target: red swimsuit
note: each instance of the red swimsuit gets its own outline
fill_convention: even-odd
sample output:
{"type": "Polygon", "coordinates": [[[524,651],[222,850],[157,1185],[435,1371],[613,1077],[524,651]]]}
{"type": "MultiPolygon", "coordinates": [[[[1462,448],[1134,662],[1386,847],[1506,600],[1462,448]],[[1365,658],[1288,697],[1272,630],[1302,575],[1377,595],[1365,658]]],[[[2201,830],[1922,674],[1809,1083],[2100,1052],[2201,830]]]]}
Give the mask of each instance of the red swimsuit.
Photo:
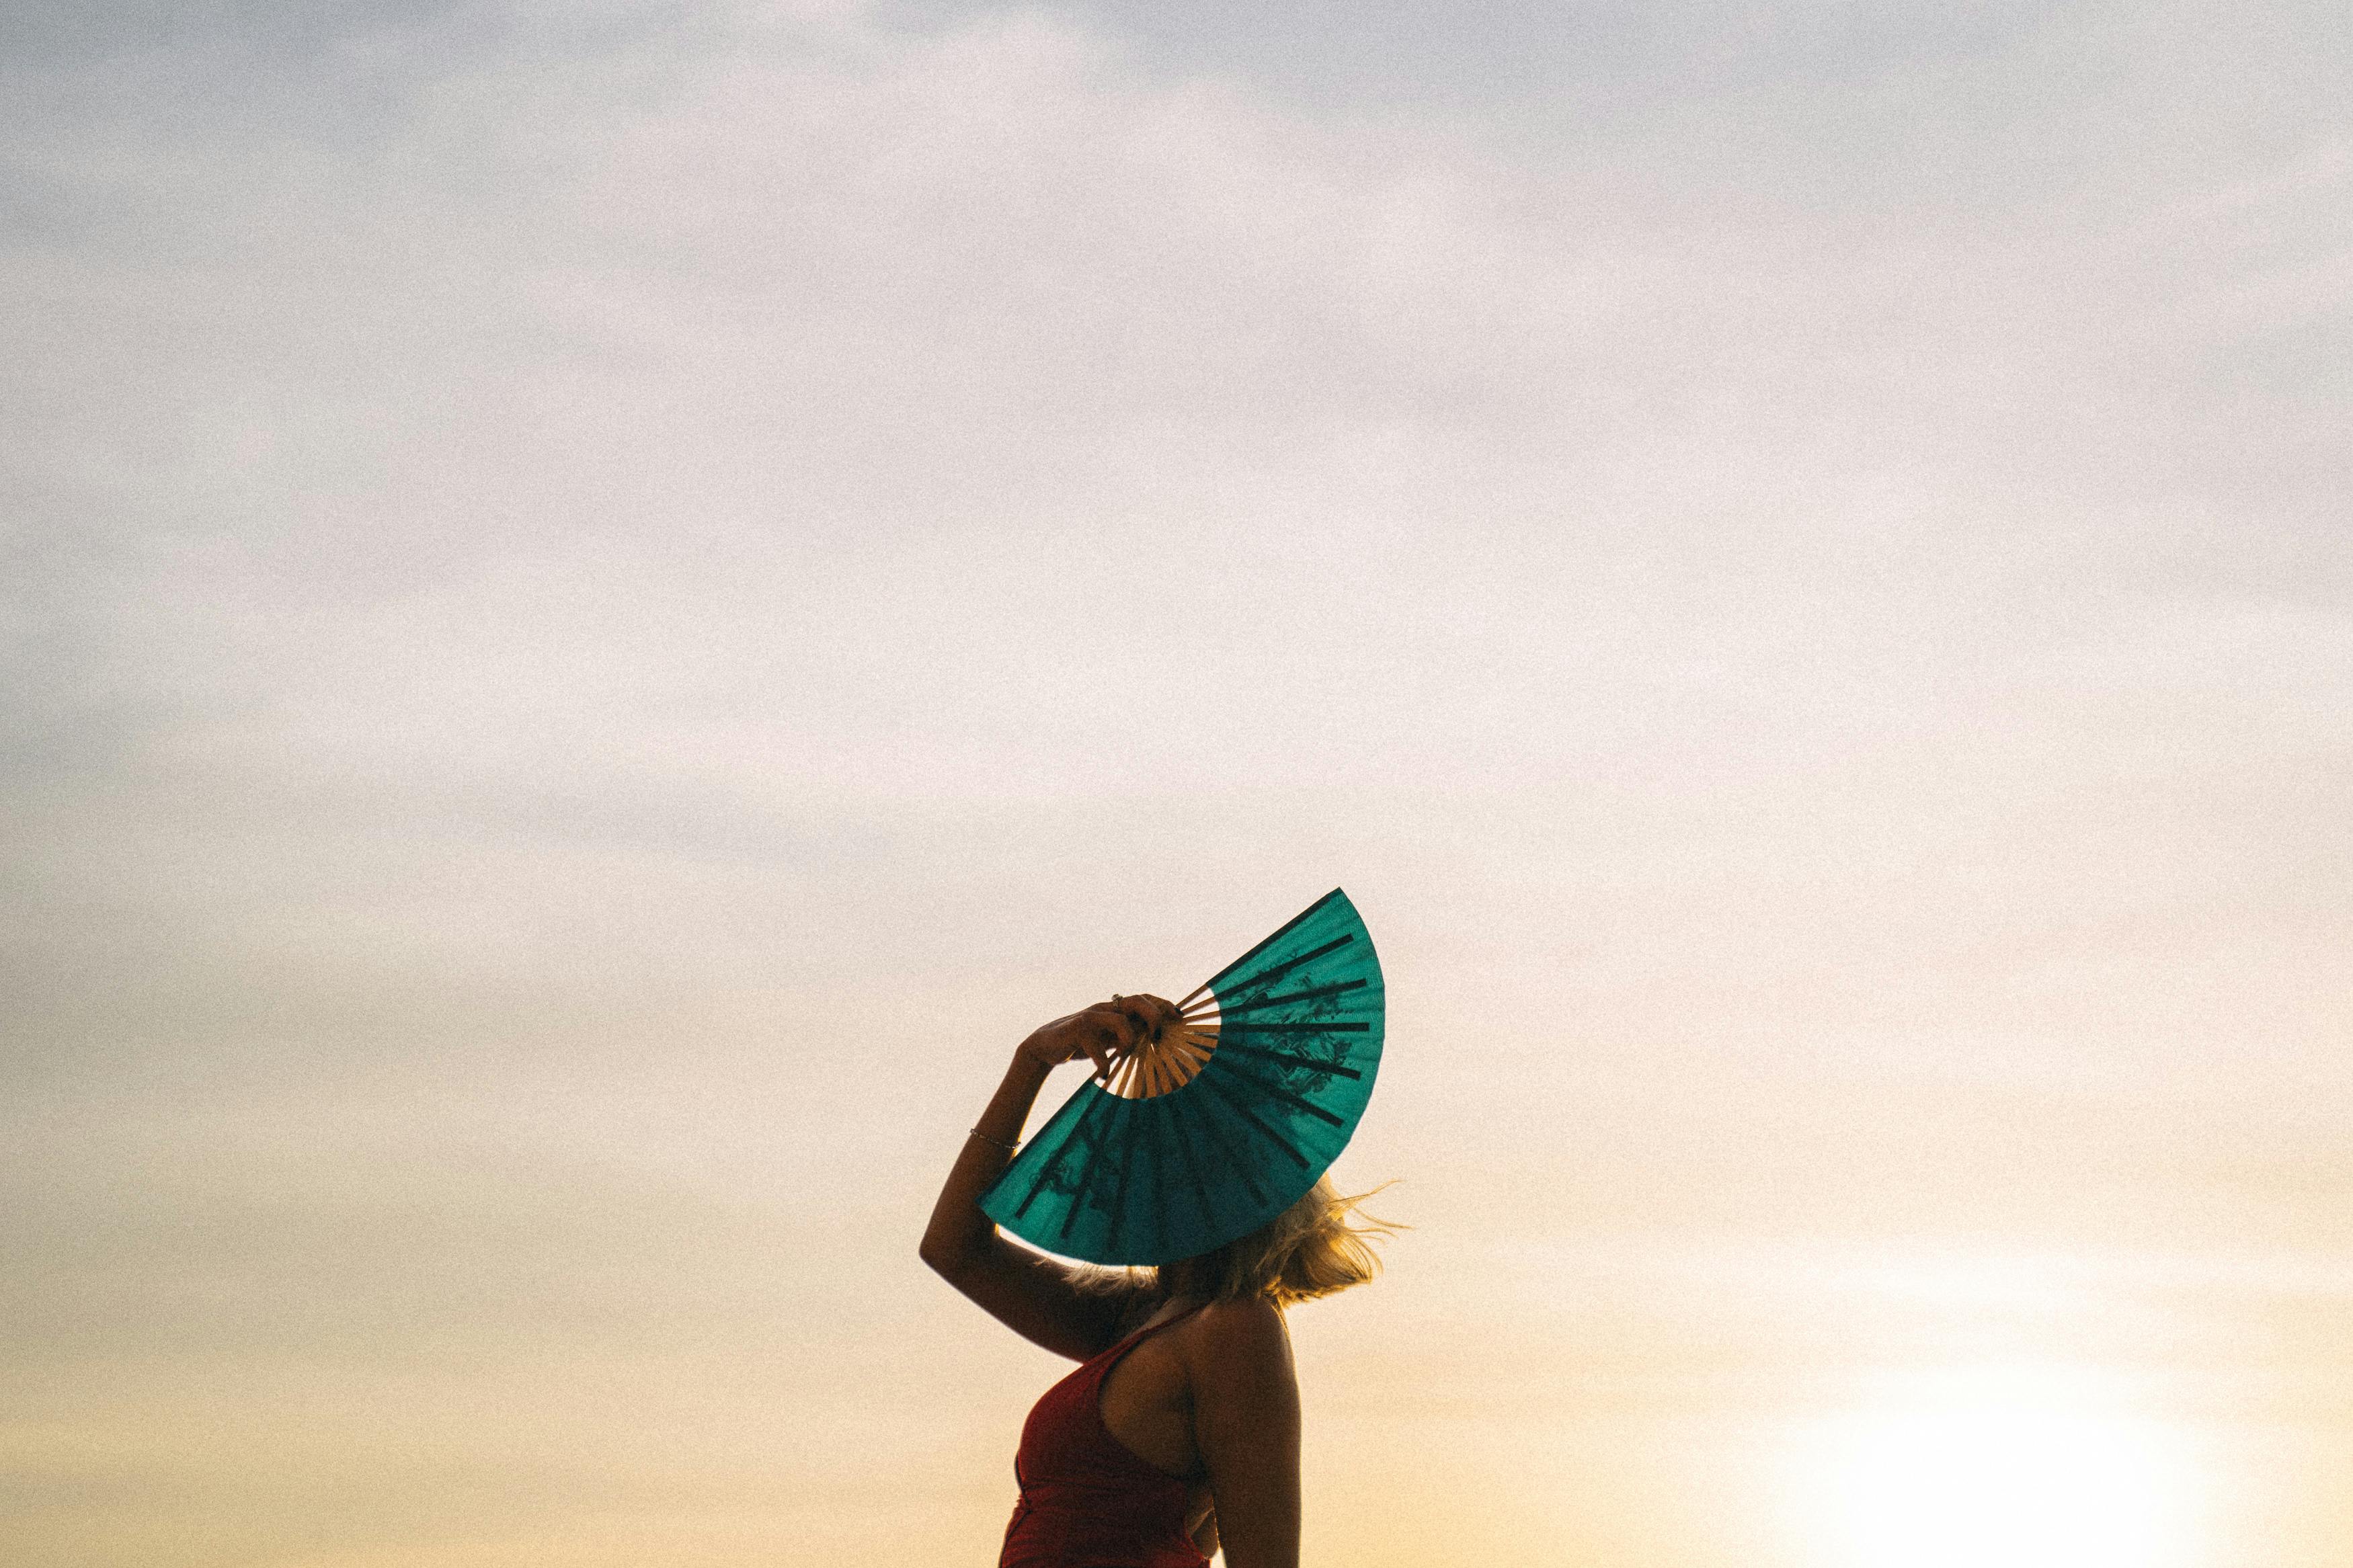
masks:
{"type": "Polygon", "coordinates": [[[1048,1391],[1028,1416],[1014,1468],[1022,1492],[1007,1531],[999,1568],[1205,1568],[1208,1562],[1193,1544],[1185,1526],[1191,1485],[1150,1465],[1120,1442],[1103,1424],[1099,1403],[1102,1382],[1124,1356],[1145,1338],[1188,1316],[1189,1311],[1130,1334],[1090,1359],[1048,1391]]]}

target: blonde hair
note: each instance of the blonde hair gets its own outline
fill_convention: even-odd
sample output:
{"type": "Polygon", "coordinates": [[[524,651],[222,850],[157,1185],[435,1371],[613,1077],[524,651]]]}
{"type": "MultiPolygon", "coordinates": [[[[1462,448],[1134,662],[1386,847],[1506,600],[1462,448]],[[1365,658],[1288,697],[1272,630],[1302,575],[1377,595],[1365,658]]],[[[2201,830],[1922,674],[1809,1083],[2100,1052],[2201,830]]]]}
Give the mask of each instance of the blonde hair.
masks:
{"type": "Polygon", "coordinates": [[[1151,1272],[1157,1295],[1195,1294],[1215,1300],[1265,1299],[1279,1308],[1334,1293],[1366,1282],[1380,1271],[1381,1261],[1369,1238],[1388,1239],[1400,1226],[1363,1213],[1360,1205],[1378,1192],[1343,1197],[1324,1176],[1302,1197],[1264,1226],[1204,1254],[1164,1265],[1151,1272]]]}

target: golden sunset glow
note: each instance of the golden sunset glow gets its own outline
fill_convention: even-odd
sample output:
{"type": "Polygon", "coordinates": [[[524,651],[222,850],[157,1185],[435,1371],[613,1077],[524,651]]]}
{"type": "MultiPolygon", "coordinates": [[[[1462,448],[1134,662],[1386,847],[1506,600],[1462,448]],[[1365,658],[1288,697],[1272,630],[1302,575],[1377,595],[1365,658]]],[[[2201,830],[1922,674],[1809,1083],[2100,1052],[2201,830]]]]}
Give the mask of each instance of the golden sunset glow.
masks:
{"type": "Polygon", "coordinates": [[[2063,1370],[1993,1370],[1890,1398],[1886,1405],[1831,1424],[1793,1480],[1815,1513],[1812,1560],[1832,1568],[2189,1568],[2211,1560],[2201,1503],[2217,1479],[2200,1466],[2179,1432],[2154,1420],[2099,1410],[2063,1370]]]}
{"type": "MultiPolygon", "coordinates": [[[[0,1568],[955,1568],[997,1561],[1024,1415],[1062,1365],[974,1309],[917,1258],[932,1201],[1018,1043],[1042,1022],[1124,993],[1177,1002],[1183,1021],[1120,1064],[1117,1110],[1147,1121],[1252,1026],[1194,985],[1335,885],[1377,942],[1388,1005],[1377,1087],[1331,1176],[1399,1226],[1378,1280],[1293,1311],[1308,1568],[2348,1568],[2353,1549],[2353,6],[1724,0],[1538,5],[1131,0],[20,0],[0,34],[0,1568]]],[[[1027,1138],[1082,1078],[1050,1079],[1027,1138]]]]}

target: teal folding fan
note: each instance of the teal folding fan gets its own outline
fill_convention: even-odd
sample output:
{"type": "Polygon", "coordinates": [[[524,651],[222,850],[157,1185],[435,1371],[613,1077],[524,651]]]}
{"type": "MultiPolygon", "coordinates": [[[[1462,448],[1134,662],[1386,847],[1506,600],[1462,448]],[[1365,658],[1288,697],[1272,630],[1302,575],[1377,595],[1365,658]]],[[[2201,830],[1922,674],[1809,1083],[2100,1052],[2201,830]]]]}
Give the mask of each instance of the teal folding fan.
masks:
{"type": "Polygon", "coordinates": [[[1198,1255],[1260,1227],[1306,1194],[1346,1145],[1368,1101],[1383,1047],[1384,991],[1370,935],[1345,894],[1336,889],[1210,979],[1180,1005],[1181,1019],[1119,1058],[1107,1081],[1083,1084],[1023,1149],[982,1200],[983,1212],[1006,1229],[1049,1252],[1103,1264],[1148,1265],[1198,1255]]]}

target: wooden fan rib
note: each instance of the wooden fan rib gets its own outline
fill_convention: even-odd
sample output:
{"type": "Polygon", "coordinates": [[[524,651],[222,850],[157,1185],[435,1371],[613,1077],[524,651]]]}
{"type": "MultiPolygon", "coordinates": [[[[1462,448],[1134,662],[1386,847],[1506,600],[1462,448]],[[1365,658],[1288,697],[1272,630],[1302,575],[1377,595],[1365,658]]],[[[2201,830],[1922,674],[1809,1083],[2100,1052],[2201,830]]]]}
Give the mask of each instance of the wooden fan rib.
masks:
{"type": "Polygon", "coordinates": [[[1025,1216],[1029,1207],[1045,1190],[1050,1179],[1069,1157],[1081,1134],[1090,1121],[1102,1108],[1103,1097],[1099,1096],[1086,1105],[1055,1150],[1042,1163],[1029,1189],[1015,1210],[1014,1218],[1018,1220],[1025,1216]]]}
{"type": "MultiPolygon", "coordinates": [[[[1099,1171],[1103,1163],[1102,1156],[1102,1135],[1099,1131],[1090,1144],[1086,1162],[1057,1232],[1058,1241],[1066,1241],[1071,1228],[1092,1193],[1099,1171]]],[[[1105,1095],[1098,1103],[1108,1103],[1112,1097],[1105,1095]]]]}
{"type": "MultiPolygon", "coordinates": [[[[1170,1134],[1178,1148],[1180,1158],[1202,1217],[1204,1227],[1216,1228],[1216,1217],[1191,1141],[1181,1125],[1171,1125],[1170,1134]]],[[[1172,1122],[1181,1122],[1187,1114],[1187,1100],[1173,1102],[1170,1115],[1172,1122]]]]}
{"type": "Polygon", "coordinates": [[[1230,1043],[1228,1048],[1231,1051],[1253,1059],[1264,1058],[1329,1073],[1354,1080],[1360,1080],[1363,1075],[1360,1070],[1334,1062],[1297,1053],[1282,1051],[1239,1042],[1230,1043]]]}
{"type": "Polygon", "coordinates": [[[1366,987],[1369,984],[1366,978],[1360,977],[1346,981],[1280,995],[1259,998],[1239,1005],[1231,1010],[1239,1014],[1316,1000],[1366,987]]]}
{"type": "Polygon", "coordinates": [[[1122,1138],[1117,1182],[1113,1193],[1110,1226],[1107,1240],[1107,1248],[1115,1254],[1120,1250],[1121,1234],[1124,1225],[1127,1194],[1137,1141],[1131,1129],[1128,1135],[1122,1138]]]}
{"type": "Polygon", "coordinates": [[[1297,914],[1228,965],[1200,988],[1205,991],[1215,985],[1218,981],[1240,970],[1342,896],[1343,890],[1335,888],[1297,914]]]}
{"type": "Polygon", "coordinates": [[[1229,1108],[1279,1148],[1304,1171],[1314,1168],[1308,1159],[1284,1136],[1268,1124],[1224,1082],[1213,1076],[1207,1079],[1211,1089],[1229,1108]]]}
{"type": "MultiPolygon", "coordinates": [[[[1250,1166],[1205,1105],[1198,1112],[1198,1121],[1229,1168],[1250,1195],[1254,1203],[1263,1206],[1268,1201],[1264,1191],[1259,1184],[1250,1166]]],[[[1209,1079],[1210,1087],[1214,1092],[1219,1088],[1213,1079],[1209,1079]]],[[[1189,1099],[1179,1105],[1193,1104],[1189,1099]]]]}
{"type": "Polygon", "coordinates": [[[1356,940],[1356,932],[1349,931],[1305,952],[1297,955],[1245,980],[1234,983],[1220,994],[1234,995],[1257,986],[1264,985],[1306,963],[1352,943],[1356,940]]]}
{"type": "Polygon", "coordinates": [[[1285,1086],[1260,1076],[1236,1064],[1229,1064],[1234,1075],[1282,1100],[1335,1127],[1345,1127],[1345,1119],[1306,1099],[1285,1086]]]}
{"type": "Polygon", "coordinates": [[[1154,1184],[1163,1200],[1150,1207],[1152,1251],[1155,1258],[1163,1257],[1170,1250],[1171,1238],[1169,1229],[1173,1217],[1175,1176],[1168,1150],[1167,1108],[1155,1104],[1146,1117],[1145,1135],[1150,1147],[1154,1184]]]}
{"type": "Polygon", "coordinates": [[[1171,1092],[1185,1086],[1198,1069],[1199,1053],[1180,1040],[1170,1039],[1160,1063],[1165,1092],[1171,1092]]]}

